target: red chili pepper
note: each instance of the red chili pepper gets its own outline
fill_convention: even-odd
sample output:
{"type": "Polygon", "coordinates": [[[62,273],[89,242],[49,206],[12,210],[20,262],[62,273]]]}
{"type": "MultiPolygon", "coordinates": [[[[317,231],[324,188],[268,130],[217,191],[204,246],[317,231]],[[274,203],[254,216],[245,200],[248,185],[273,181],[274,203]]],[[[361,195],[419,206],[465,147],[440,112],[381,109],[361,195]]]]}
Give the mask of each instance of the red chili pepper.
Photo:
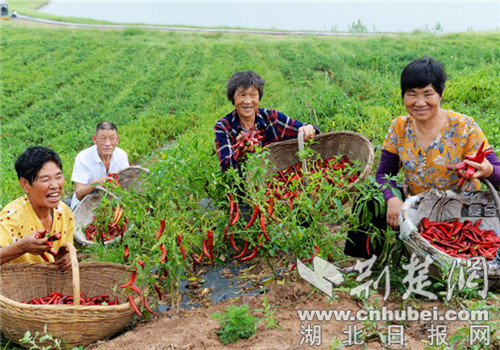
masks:
{"type": "Polygon", "coordinates": [[[143,295],[142,293],[137,286],[133,285],[131,285],[129,286],[131,290],[135,292],[140,297],[142,298],[140,299],[143,299],[143,295]]]}
{"type": "Polygon", "coordinates": [[[232,232],[229,236],[229,239],[232,246],[236,251],[240,251],[239,249],[236,245],[235,241],[234,240],[234,236],[232,232]]]}
{"type": "Polygon", "coordinates": [[[260,224],[262,232],[266,238],[268,240],[266,241],[271,241],[271,240],[266,230],[266,227],[264,214],[262,211],[260,214],[260,224]]]}
{"type": "Polygon", "coordinates": [[[256,244],[253,248],[253,250],[251,254],[245,257],[241,258],[241,261],[246,261],[254,259],[256,256],[258,251],[258,247],[256,244]]]}
{"type": "Polygon", "coordinates": [[[367,236],[366,245],[366,250],[369,257],[370,255],[370,248],[369,250],[370,244],[370,236],[367,236]]]}
{"type": "Polygon", "coordinates": [[[244,230],[245,230],[252,226],[253,224],[260,212],[259,206],[255,204],[254,206],[254,210],[251,218],[247,224],[244,228],[244,230]]]}
{"type": "Polygon", "coordinates": [[[121,287],[122,289],[130,286],[133,284],[136,278],[137,272],[138,271],[134,270],[131,275],[130,279],[126,284],[122,285],[120,285],[120,289],[121,287]]]}
{"type": "Polygon", "coordinates": [[[271,217],[273,215],[274,207],[274,197],[270,196],[268,200],[269,204],[268,210],[267,214],[268,212],[268,217],[271,217]]]}
{"type": "Polygon", "coordinates": [[[201,264],[201,259],[203,256],[203,252],[200,256],[200,258],[198,258],[194,252],[191,253],[194,263],[199,264],[201,264]]]}
{"type": "Polygon", "coordinates": [[[204,254],[210,259],[211,259],[211,256],[208,250],[207,244],[207,240],[204,239],[203,241],[202,248],[204,254]]]}
{"type": "Polygon", "coordinates": [[[129,249],[127,244],[125,244],[124,247],[124,259],[125,263],[128,263],[129,253],[129,249]]]}
{"type": "Polygon", "coordinates": [[[461,178],[458,184],[457,183],[457,188],[460,188],[465,182],[466,181],[464,177],[461,177],[461,178]]]}
{"type": "Polygon", "coordinates": [[[186,254],[185,249],[182,245],[182,235],[180,234],[178,234],[177,238],[177,242],[180,248],[181,253],[184,260],[186,259],[186,254]]]}
{"type": "Polygon", "coordinates": [[[160,221],[160,228],[156,236],[154,237],[157,239],[159,239],[163,233],[165,228],[165,220],[163,219],[161,220],[160,221]]]}
{"type": "Polygon", "coordinates": [[[46,253],[43,253],[39,255],[44,259],[42,260],[45,260],[46,262],[50,262],[49,258],[44,254],[46,253]]]}
{"type": "Polygon", "coordinates": [[[160,301],[162,300],[162,294],[159,286],[155,283],[154,282],[153,286],[157,294],[160,301]]]}
{"type": "Polygon", "coordinates": [[[165,261],[167,253],[166,249],[163,244],[164,243],[160,243],[161,257],[159,261],[161,263],[165,261]]]}
{"type": "Polygon", "coordinates": [[[149,312],[153,315],[157,315],[156,314],[149,306],[148,302],[147,297],[143,297],[143,302],[145,307],[148,311],[149,312]]]}
{"type": "Polygon", "coordinates": [[[229,217],[229,223],[231,223],[234,213],[234,199],[232,193],[228,193],[228,196],[230,201],[229,210],[230,208],[229,217]]]}
{"type": "Polygon", "coordinates": [[[246,254],[249,244],[249,243],[246,239],[244,242],[244,246],[242,251],[238,255],[233,258],[234,259],[238,259],[242,257],[246,254]]]}
{"type": "MultiPolygon", "coordinates": [[[[311,253],[311,256],[308,258],[300,261],[304,263],[312,261],[317,254],[319,254],[319,247],[317,245],[313,247],[315,248],[314,249],[315,253],[311,253]]],[[[296,268],[296,263],[293,263],[290,267],[290,271],[294,270],[295,266],[296,268]]]]}
{"type": "Polygon", "coordinates": [[[139,260],[138,263],[141,267],[143,269],[144,269],[145,263],[141,260],[139,260]]]}
{"type": "Polygon", "coordinates": [[[53,250],[55,249],[49,248],[51,249],[47,250],[48,253],[54,256],[58,255],[57,254],[57,251],[53,250]]]}
{"type": "Polygon", "coordinates": [[[128,297],[129,302],[131,305],[134,311],[140,316],[142,316],[142,314],[139,310],[136,304],[135,303],[134,299],[132,294],[131,293],[128,297]]]}
{"type": "Polygon", "coordinates": [[[239,208],[239,204],[236,202],[234,202],[235,212],[234,216],[230,224],[230,226],[234,226],[237,222],[239,218],[240,212],[239,208]]]}
{"type": "Polygon", "coordinates": [[[109,227],[113,227],[116,226],[122,217],[123,216],[123,212],[118,204],[115,209],[115,212],[113,220],[109,223],[109,227]]]}
{"type": "MultiPolygon", "coordinates": [[[[215,260],[214,254],[213,251],[213,232],[212,230],[208,230],[207,237],[208,235],[208,250],[210,254],[210,258],[213,260],[215,260]]],[[[237,216],[238,214],[234,215],[237,216]]]]}

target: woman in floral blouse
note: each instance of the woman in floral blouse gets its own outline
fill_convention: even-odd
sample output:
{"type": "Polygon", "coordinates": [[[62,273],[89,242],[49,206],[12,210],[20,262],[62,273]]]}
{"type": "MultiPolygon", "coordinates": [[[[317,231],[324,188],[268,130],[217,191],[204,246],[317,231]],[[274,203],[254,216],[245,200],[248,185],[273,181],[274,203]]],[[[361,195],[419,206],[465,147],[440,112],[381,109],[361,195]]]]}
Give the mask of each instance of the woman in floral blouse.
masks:
{"type": "MultiPolygon", "coordinates": [[[[481,163],[465,160],[467,164],[476,169],[472,176],[468,176],[460,169],[460,174],[468,180],[460,188],[458,184],[460,179],[455,170],[450,170],[446,167],[463,161],[467,155],[474,156],[484,141],[484,150],[492,149],[478,124],[471,117],[441,107],[445,82],[447,78],[443,65],[430,57],[423,57],[412,62],[406,66],[401,75],[401,90],[403,102],[408,113],[393,120],[384,141],[379,167],[376,176],[378,184],[383,185],[387,183],[389,188],[382,189],[387,206],[387,211],[384,220],[393,229],[398,229],[398,218],[404,202],[393,193],[392,188],[396,187],[395,183],[387,180],[386,176],[396,176],[401,169],[404,175],[403,196],[412,196],[433,188],[442,190],[465,191],[478,190],[480,185],[479,179],[486,178],[496,187],[500,186],[500,161],[493,151],[481,163]]],[[[346,244],[345,254],[365,257],[367,235],[359,232],[350,232],[350,238],[353,242],[346,244]]]]}

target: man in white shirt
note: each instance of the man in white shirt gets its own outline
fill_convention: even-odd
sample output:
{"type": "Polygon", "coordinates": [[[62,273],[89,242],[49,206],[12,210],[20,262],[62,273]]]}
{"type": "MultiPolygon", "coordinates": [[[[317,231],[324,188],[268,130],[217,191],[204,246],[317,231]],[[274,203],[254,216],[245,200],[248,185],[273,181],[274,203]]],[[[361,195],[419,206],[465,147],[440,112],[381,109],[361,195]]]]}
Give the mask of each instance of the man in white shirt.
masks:
{"type": "Polygon", "coordinates": [[[76,157],[71,180],[77,185],[71,203],[71,209],[74,210],[79,202],[87,195],[91,193],[95,190],[97,184],[102,184],[111,179],[108,175],[116,172],[124,168],[129,167],[128,157],[125,151],[117,147],[119,138],[116,125],[110,122],[102,122],[97,125],[95,133],[92,137],[94,145],[80,152],[76,157]]]}

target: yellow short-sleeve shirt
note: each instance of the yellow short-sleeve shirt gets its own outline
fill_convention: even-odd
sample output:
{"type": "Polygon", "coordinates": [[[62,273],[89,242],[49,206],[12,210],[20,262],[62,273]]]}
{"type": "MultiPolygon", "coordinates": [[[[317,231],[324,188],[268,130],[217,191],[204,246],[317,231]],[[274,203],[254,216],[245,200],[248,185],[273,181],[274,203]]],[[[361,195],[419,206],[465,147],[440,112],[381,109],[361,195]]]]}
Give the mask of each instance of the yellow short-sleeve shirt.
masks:
{"type": "MultiPolygon", "coordinates": [[[[399,156],[401,169],[404,175],[404,190],[406,195],[415,195],[430,189],[452,190],[458,191],[457,185],[460,180],[455,171],[446,169],[448,165],[452,165],[463,161],[466,155],[474,155],[478,150],[482,142],[485,141],[484,150],[491,148],[479,125],[470,117],[450,110],[444,127],[426,150],[418,142],[413,125],[413,118],[408,115],[399,117],[393,120],[383,144],[383,149],[399,156]]],[[[472,181],[466,181],[460,189],[468,191],[480,189],[480,183],[477,179],[472,181]]]]}
{"type": "MultiPolygon", "coordinates": [[[[33,232],[44,228],[40,220],[36,214],[27,195],[25,195],[16,199],[5,206],[0,213],[0,246],[5,247],[10,245],[24,237],[31,235],[33,232]]],[[[73,238],[75,227],[73,215],[69,207],[62,202],[53,210],[53,222],[50,234],[57,232],[61,233],[61,239],[53,242],[53,248],[57,251],[63,242],[68,242],[73,243],[73,238]]],[[[27,253],[19,257],[8,262],[9,263],[32,262],[44,262],[43,258],[39,255],[34,255],[27,253]]],[[[50,261],[54,261],[54,257],[46,252],[45,254],[50,261]]]]}

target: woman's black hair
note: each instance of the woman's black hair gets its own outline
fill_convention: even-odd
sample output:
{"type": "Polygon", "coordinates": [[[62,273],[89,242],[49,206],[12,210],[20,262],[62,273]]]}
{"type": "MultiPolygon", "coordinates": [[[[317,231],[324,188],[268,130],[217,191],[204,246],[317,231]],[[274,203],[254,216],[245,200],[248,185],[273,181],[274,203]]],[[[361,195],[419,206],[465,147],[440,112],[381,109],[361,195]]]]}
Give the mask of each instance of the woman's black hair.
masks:
{"type": "Polygon", "coordinates": [[[263,97],[264,93],[265,80],[252,70],[247,71],[242,71],[234,73],[229,80],[226,86],[227,88],[227,97],[229,101],[231,101],[234,106],[234,95],[237,89],[241,87],[245,89],[249,88],[250,86],[254,86],[258,90],[259,94],[259,100],[263,97]]]}
{"type": "Polygon", "coordinates": [[[431,84],[438,94],[442,96],[444,90],[447,77],[444,67],[440,62],[428,56],[423,57],[413,61],[406,66],[401,74],[401,93],[403,98],[407,91],[414,88],[422,88],[430,84],[431,84]]]}
{"type": "Polygon", "coordinates": [[[45,163],[52,161],[62,170],[62,163],[57,153],[51,149],[41,146],[34,146],[26,149],[17,159],[15,163],[15,168],[19,179],[24,178],[28,181],[30,185],[36,180],[38,173],[45,163]]]}

